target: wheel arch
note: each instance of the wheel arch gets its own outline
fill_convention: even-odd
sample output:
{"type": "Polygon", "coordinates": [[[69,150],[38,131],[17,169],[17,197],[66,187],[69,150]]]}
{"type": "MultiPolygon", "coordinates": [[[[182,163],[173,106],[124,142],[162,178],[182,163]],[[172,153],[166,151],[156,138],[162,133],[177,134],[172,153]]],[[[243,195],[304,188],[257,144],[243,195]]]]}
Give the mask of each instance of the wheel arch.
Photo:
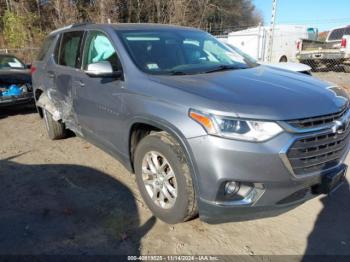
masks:
{"type": "MultiPolygon", "coordinates": [[[[37,101],[38,101],[40,97],[44,92],[42,89],[37,88],[34,93],[35,103],[37,103],[37,101]]],[[[36,108],[38,113],[41,118],[43,118],[44,114],[43,116],[43,111],[41,107],[36,104],[36,108]]]]}
{"type": "MultiPolygon", "coordinates": [[[[195,189],[198,193],[198,186],[199,188],[197,177],[197,169],[195,164],[193,155],[189,145],[187,142],[185,137],[179,129],[175,126],[169,122],[165,121],[161,119],[152,119],[141,117],[137,117],[139,118],[134,119],[130,125],[129,124],[128,148],[130,164],[131,171],[134,172],[133,155],[132,149],[133,151],[137,145],[133,144],[133,134],[134,136],[136,131],[139,126],[154,128],[149,131],[155,131],[157,132],[164,131],[171,135],[179,144],[183,150],[189,166],[191,173],[192,178],[194,182],[195,189]]],[[[143,138],[141,138],[138,142],[143,138]]]]}
{"type": "Polygon", "coordinates": [[[286,55],[282,55],[279,60],[279,62],[288,62],[288,57],[286,55]]]}

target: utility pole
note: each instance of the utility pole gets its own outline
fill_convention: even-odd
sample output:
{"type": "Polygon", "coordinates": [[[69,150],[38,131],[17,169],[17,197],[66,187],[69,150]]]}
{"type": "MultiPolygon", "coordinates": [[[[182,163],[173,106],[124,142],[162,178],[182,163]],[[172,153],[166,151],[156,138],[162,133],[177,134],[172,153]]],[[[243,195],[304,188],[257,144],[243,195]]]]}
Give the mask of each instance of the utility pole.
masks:
{"type": "Polygon", "coordinates": [[[11,5],[10,0],[6,0],[7,11],[11,11],[11,5]]]}
{"type": "Polygon", "coordinates": [[[105,23],[106,11],[105,0],[101,0],[99,1],[100,17],[100,21],[101,23],[105,23]]]}
{"type": "Polygon", "coordinates": [[[272,58],[273,40],[274,34],[275,22],[276,14],[277,0],[272,0],[272,14],[270,24],[269,33],[268,50],[268,54],[267,61],[270,62],[271,62],[272,58]]]}
{"type": "Polygon", "coordinates": [[[38,15],[39,19],[40,29],[42,32],[42,22],[41,17],[40,4],[40,0],[36,0],[37,8],[38,15]]]}

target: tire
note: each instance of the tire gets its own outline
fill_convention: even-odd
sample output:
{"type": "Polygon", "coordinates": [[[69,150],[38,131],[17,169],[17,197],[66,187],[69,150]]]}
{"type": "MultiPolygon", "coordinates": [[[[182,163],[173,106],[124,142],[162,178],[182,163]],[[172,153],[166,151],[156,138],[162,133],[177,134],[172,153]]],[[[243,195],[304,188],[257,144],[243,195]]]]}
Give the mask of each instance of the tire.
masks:
{"type": "Polygon", "coordinates": [[[345,73],[350,73],[350,65],[344,65],[343,68],[345,73]]]}
{"type": "MultiPolygon", "coordinates": [[[[173,224],[187,221],[196,216],[198,212],[196,197],[190,170],[184,153],[180,145],[166,132],[152,133],[141,140],[137,146],[135,152],[134,162],[136,177],[136,181],[140,192],[145,202],[154,215],[166,223],[173,224]],[[156,159],[165,165],[164,172],[164,180],[159,187],[159,199],[165,190],[169,194],[168,202],[164,201],[164,206],[161,206],[161,200],[157,201],[152,200],[149,191],[155,190],[155,186],[146,185],[144,181],[144,176],[150,177],[155,176],[144,173],[142,168],[148,166],[147,157],[155,154],[159,156],[156,159]],[[166,180],[166,176],[172,175],[175,179],[166,180]],[[176,197],[169,201],[174,194],[174,188],[176,188],[176,197]],[[172,190],[167,190],[170,184],[172,190]],[[174,171],[171,173],[170,170],[174,171]],[[169,164],[168,166],[165,162],[169,164]]],[[[148,173],[152,171],[146,168],[148,173]]],[[[151,181],[147,180],[148,184],[151,181]]],[[[154,162],[152,157],[152,164],[154,162]]]]}
{"type": "Polygon", "coordinates": [[[60,122],[54,120],[51,114],[51,113],[44,109],[42,109],[43,111],[43,116],[45,123],[46,128],[48,133],[48,137],[52,140],[56,140],[61,139],[66,137],[66,130],[64,124],[60,122]]]}
{"type": "Polygon", "coordinates": [[[311,67],[311,71],[313,72],[317,72],[318,71],[319,65],[317,63],[312,60],[303,60],[299,61],[300,63],[305,64],[311,67]]]}

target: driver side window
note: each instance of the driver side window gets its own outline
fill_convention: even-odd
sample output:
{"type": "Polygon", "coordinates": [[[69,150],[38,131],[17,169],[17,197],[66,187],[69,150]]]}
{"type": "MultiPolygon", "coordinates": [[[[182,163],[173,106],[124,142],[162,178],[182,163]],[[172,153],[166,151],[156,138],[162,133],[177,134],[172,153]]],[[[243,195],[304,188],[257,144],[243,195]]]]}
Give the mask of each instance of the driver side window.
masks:
{"type": "Polygon", "coordinates": [[[91,31],[88,35],[87,39],[86,39],[83,64],[83,69],[86,70],[88,65],[94,63],[106,61],[110,62],[114,71],[121,70],[121,65],[119,59],[115,50],[112,44],[106,35],[101,32],[95,31],[91,31]]]}

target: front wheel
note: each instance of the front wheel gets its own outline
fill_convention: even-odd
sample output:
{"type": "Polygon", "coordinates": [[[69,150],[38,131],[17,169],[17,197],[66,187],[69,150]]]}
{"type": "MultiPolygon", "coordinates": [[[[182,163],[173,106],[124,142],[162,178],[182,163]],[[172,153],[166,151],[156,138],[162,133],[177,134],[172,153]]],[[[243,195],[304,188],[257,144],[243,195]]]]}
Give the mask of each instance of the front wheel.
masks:
{"type": "Polygon", "coordinates": [[[186,221],[194,217],[197,213],[197,203],[195,197],[195,192],[189,167],[187,163],[186,158],[180,145],[168,134],[164,132],[157,132],[149,135],[142,139],[136,148],[134,161],[137,185],[144,200],[153,214],[165,222],[172,224],[186,221]]]}

